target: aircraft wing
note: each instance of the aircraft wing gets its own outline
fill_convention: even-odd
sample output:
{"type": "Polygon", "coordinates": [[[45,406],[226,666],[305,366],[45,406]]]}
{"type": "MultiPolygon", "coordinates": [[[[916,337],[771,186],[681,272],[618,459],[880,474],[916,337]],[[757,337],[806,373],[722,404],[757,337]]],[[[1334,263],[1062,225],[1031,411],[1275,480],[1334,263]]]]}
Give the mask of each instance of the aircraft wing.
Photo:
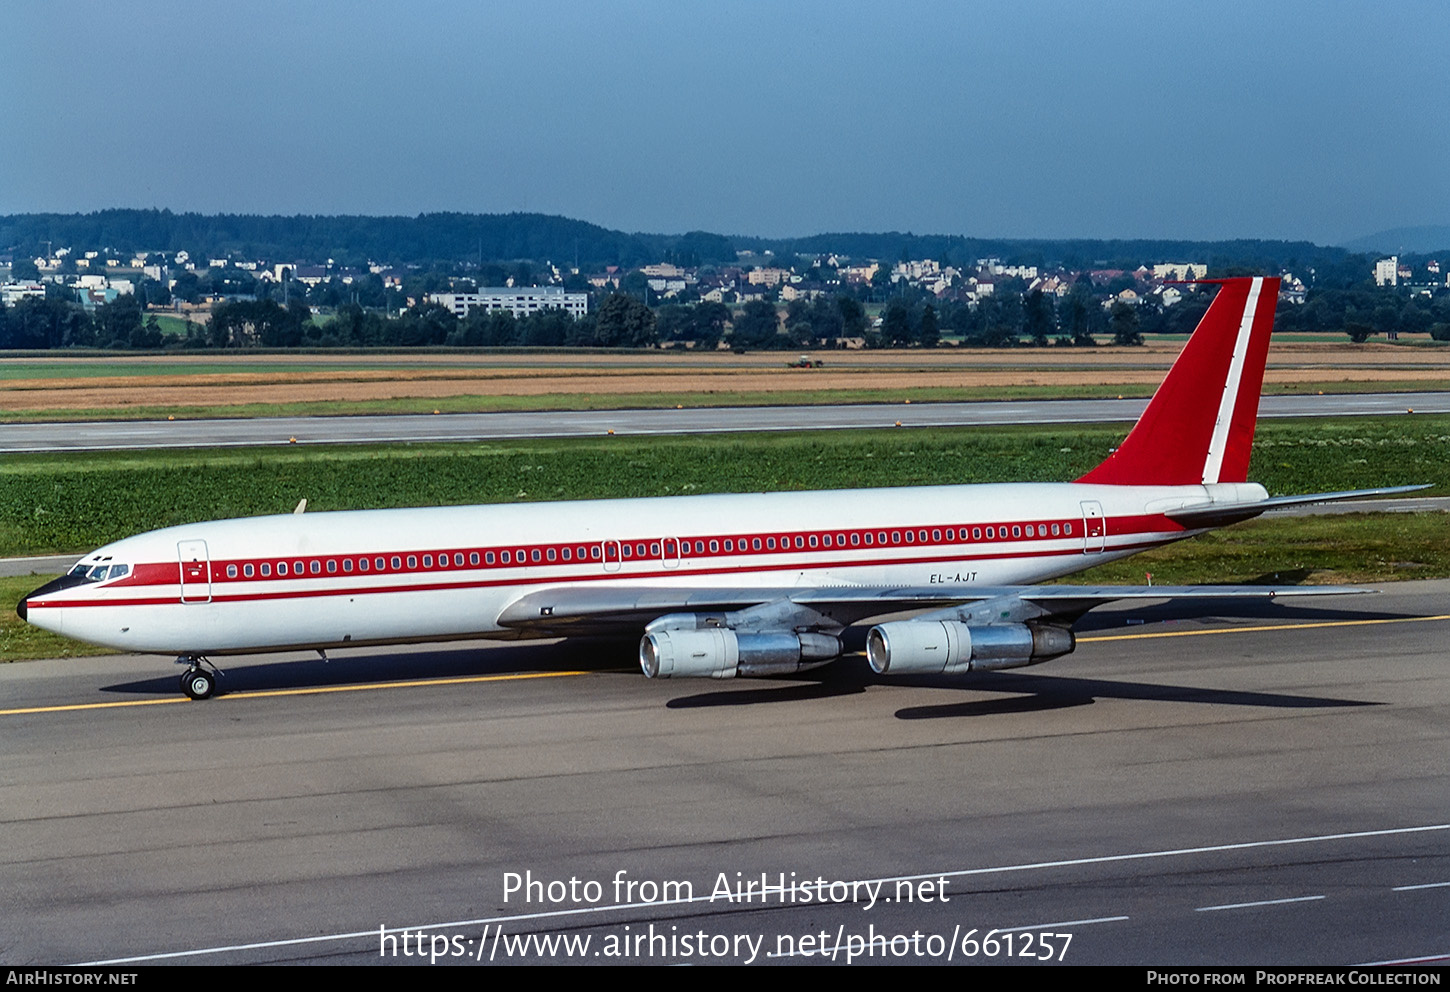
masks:
{"type": "Polygon", "coordinates": [[[986,624],[1042,620],[1071,623],[1095,607],[1122,600],[1263,600],[1286,597],[1364,594],[1375,590],[1340,586],[1134,586],[1056,585],[992,587],[944,584],[918,587],[738,588],[624,587],[603,588],[563,585],[528,593],[512,601],[498,617],[499,625],[527,638],[637,633],[659,618],[670,614],[719,615],[723,626],[748,629],[828,629],[848,626],[868,619],[903,612],[932,611],[968,622],[986,624]]]}

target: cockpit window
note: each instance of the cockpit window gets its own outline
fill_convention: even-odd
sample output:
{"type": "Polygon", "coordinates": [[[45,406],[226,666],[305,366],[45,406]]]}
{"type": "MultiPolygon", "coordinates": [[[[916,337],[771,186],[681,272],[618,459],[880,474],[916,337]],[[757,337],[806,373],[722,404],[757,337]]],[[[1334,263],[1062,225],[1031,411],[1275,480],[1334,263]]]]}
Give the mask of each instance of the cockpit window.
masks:
{"type": "Polygon", "coordinates": [[[86,563],[82,562],[73,567],[68,574],[74,576],[85,575],[91,570],[92,566],[86,563]]]}
{"type": "Polygon", "coordinates": [[[103,564],[95,567],[90,570],[88,577],[91,581],[99,582],[105,580],[109,571],[110,566],[103,564]]]}

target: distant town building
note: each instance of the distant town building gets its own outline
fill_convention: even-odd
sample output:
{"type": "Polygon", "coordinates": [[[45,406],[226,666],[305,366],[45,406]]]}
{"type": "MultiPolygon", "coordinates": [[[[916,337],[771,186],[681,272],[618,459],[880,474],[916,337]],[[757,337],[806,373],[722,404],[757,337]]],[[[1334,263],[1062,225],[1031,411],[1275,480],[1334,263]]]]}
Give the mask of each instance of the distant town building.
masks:
{"type": "Polygon", "coordinates": [[[544,287],[495,287],[481,289],[475,294],[432,294],[428,299],[446,307],[459,318],[466,317],[471,309],[480,308],[486,311],[503,310],[520,317],[548,309],[565,310],[577,319],[587,315],[588,295],[584,293],[572,293],[560,288],[544,287]]]}
{"type": "Polygon", "coordinates": [[[774,287],[789,279],[791,274],[789,270],[772,267],[752,269],[747,276],[749,284],[770,287],[774,287]]]}
{"type": "Polygon", "coordinates": [[[32,298],[43,299],[46,294],[43,283],[26,281],[24,282],[13,282],[0,285],[0,301],[3,305],[10,306],[25,298],[32,298]]]}
{"type": "Polygon", "coordinates": [[[1377,286],[1396,286],[1398,282],[1398,256],[1390,256],[1390,257],[1378,260],[1375,264],[1374,277],[1377,286]]]}
{"type": "Polygon", "coordinates": [[[1208,266],[1202,263],[1159,263],[1152,266],[1152,276],[1155,280],[1178,281],[1190,281],[1206,278],[1208,266]]]}

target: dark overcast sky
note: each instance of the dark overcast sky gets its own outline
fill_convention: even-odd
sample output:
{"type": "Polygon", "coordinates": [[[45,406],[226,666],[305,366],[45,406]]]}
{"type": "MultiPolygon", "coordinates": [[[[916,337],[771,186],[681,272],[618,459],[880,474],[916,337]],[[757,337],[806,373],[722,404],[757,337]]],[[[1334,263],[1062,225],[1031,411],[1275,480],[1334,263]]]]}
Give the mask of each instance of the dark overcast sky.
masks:
{"type": "Polygon", "coordinates": [[[434,211],[557,213],[631,231],[672,232],[694,229],[773,236],[888,229],[1003,237],[1274,237],[1333,243],[1395,226],[1450,223],[1450,9],[1442,3],[1259,2],[1255,3],[693,3],[265,2],[244,3],[33,3],[8,5],[0,43],[7,106],[0,138],[0,213],[156,206],[207,212],[411,214],[434,211]]]}

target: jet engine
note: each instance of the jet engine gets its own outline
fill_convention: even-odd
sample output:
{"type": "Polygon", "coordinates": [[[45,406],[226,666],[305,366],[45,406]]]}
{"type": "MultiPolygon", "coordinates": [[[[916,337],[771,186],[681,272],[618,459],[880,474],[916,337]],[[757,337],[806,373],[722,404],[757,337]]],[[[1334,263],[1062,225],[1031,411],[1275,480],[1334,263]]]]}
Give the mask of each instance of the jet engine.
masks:
{"type": "Polygon", "coordinates": [[[842,654],[841,641],[833,634],[787,631],[738,631],[729,627],[713,626],[705,616],[671,615],[650,625],[640,644],[640,661],[644,674],[651,678],[690,677],[732,678],[791,674],[823,665],[842,654]]]}
{"type": "Polygon", "coordinates": [[[1036,664],[1073,652],[1076,639],[1070,630],[1050,625],[1000,624],[972,626],[953,620],[917,620],[884,623],[871,628],[867,636],[867,656],[872,669],[880,674],[957,674],[972,670],[1008,669],[1036,664]]]}

